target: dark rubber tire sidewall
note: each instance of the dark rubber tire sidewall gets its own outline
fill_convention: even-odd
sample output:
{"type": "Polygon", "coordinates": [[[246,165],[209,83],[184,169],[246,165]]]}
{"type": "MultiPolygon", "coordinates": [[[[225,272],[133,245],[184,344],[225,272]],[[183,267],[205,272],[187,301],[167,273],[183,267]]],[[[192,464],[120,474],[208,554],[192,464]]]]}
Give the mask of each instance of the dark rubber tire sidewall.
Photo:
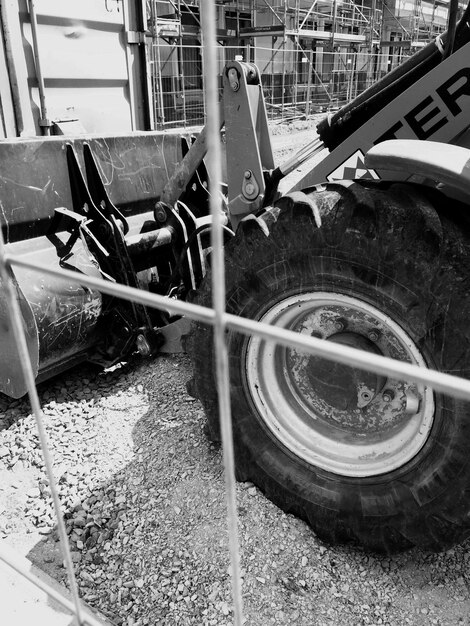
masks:
{"type": "MultiPolygon", "coordinates": [[[[439,221],[423,199],[421,212],[410,226],[411,236],[400,222],[399,210],[391,217],[377,209],[377,200],[361,188],[358,193],[366,197],[351,201],[341,190],[340,209],[335,205],[336,214],[326,206],[323,229],[318,229],[311,214],[296,207],[284,206],[268,237],[250,227],[227,250],[227,305],[229,312],[256,320],[273,303],[291,294],[333,288],[343,294],[362,298],[396,320],[415,341],[429,364],[445,371],[466,375],[470,354],[467,334],[463,330],[462,303],[469,309],[469,303],[454,295],[455,286],[461,278],[450,250],[462,236],[451,224],[447,241],[440,241],[439,221]],[[453,330],[458,336],[445,343],[441,326],[446,323],[453,324],[453,330]],[[406,253],[411,239],[415,247],[413,256],[408,253],[401,264],[395,254],[406,253]],[[388,232],[390,250],[382,248],[378,234],[388,232]],[[370,204],[375,211],[371,227],[370,204]],[[433,323],[437,330],[428,332],[433,323]]],[[[227,336],[230,366],[233,428],[239,478],[253,481],[280,507],[307,520],[321,537],[334,541],[356,539],[370,548],[391,551],[415,544],[438,551],[468,535],[467,511],[469,503],[470,465],[468,452],[470,433],[467,406],[462,402],[440,394],[435,394],[436,410],[430,437],[415,458],[395,471],[373,477],[356,479],[337,475],[309,465],[284,448],[273,436],[256,412],[246,385],[245,366],[246,336],[230,331],[227,336]]],[[[192,353],[196,368],[204,363],[210,374],[196,376],[196,387],[206,409],[212,431],[217,432],[216,395],[210,381],[214,357],[210,329],[199,326],[192,340],[192,353]]],[[[405,205],[400,187],[393,207],[405,205]]],[[[200,299],[207,304],[210,292],[206,286],[200,299]]]]}

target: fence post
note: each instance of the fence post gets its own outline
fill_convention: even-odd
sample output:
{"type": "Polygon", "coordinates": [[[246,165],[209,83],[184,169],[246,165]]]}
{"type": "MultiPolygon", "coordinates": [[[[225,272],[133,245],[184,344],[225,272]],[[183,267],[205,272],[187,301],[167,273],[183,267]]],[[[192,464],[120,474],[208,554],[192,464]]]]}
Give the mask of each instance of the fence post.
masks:
{"type": "Polygon", "coordinates": [[[308,71],[308,77],[307,86],[306,99],[305,114],[308,119],[310,112],[310,103],[311,87],[313,67],[313,50],[309,50],[308,71]]]}

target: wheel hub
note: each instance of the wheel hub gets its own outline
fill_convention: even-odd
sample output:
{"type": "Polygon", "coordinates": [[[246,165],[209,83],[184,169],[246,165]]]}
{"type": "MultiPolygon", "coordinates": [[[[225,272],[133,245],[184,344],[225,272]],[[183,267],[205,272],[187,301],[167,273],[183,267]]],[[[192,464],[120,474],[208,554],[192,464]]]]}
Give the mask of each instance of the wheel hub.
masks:
{"type": "MultiPolygon", "coordinates": [[[[305,374],[315,395],[336,409],[344,411],[366,406],[384,384],[385,378],[369,372],[361,372],[346,365],[316,356],[310,356],[306,365],[305,374]]],[[[327,337],[328,341],[364,350],[376,354],[380,354],[380,350],[368,339],[356,333],[341,332],[327,337]]],[[[287,356],[289,364],[293,367],[295,360],[293,353],[289,351],[287,356]]]]}
{"type": "MultiPolygon", "coordinates": [[[[249,340],[246,351],[246,381],[252,401],[265,425],[291,452],[310,463],[335,473],[352,476],[370,476],[391,471],[410,461],[424,444],[430,432],[434,407],[432,391],[424,386],[397,380],[334,362],[293,348],[287,349],[268,341],[254,337],[249,340]]],[[[303,334],[426,367],[424,358],[407,333],[390,317],[375,307],[357,298],[329,292],[312,292],[289,297],[277,303],[261,316],[260,321],[281,326],[303,334]]]]}

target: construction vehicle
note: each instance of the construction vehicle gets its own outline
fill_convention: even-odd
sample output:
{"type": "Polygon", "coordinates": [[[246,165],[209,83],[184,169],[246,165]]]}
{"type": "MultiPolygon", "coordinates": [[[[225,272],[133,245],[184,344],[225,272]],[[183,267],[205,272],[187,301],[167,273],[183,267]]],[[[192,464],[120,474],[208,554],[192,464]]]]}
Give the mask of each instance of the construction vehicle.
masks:
{"type": "MultiPolygon", "coordinates": [[[[448,31],[318,127],[319,138],[282,166],[275,167],[258,70],[254,65],[233,60],[224,69],[223,114],[227,165],[225,231],[227,312],[369,352],[468,378],[470,363],[470,230],[468,221],[470,154],[470,8],[456,25],[453,1],[448,31]],[[325,149],[326,157],[302,174],[303,161],[325,149]],[[286,194],[279,191],[282,178],[297,171],[297,180],[286,194]]],[[[349,367],[228,330],[234,440],[239,480],[255,482],[278,506],[307,520],[321,538],[333,541],[357,540],[368,548],[389,551],[415,546],[438,551],[468,536],[470,500],[469,411],[464,402],[433,391],[431,387],[349,367]]],[[[147,132],[120,136],[45,137],[0,142],[0,219],[9,251],[48,265],[211,306],[209,196],[205,166],[206,130],[196,138],[147,132]]],[[[32,363],[39,381],[87,359],[109,366],[135,353],[154,355],[188,332],[188,323],[165,312],[125,302],[60,278],[52,280],[18,266],[14,276],[32,363]]],[[[195,322],[185,340],[195,370],[191,390],[205,407],[212,438],[219,437],[212,328],[195,322]]],[[[24,395],[25,389],[4,302],[0,298],[0,391],[14,398],[24,395]]]]}

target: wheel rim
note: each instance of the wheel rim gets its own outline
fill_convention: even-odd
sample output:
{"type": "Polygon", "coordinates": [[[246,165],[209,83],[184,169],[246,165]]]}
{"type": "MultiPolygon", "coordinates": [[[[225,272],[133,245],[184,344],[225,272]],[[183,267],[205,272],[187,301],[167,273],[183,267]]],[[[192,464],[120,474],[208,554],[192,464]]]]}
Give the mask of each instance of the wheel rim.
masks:
{"type": "MultiPolygon", "coordinates": [[[[307,463],[336,474],[354,477],[368,477],[382,474],[398,469],[414,458],[429,437],[433,421],[434,403],[432,389],[421,384],[408,383],[372,373],[368,373],[304,353],[294,348],[288,349],[257,337],[251,337],[246,345],[244,360],[245,381],[253,404],[264,425],[289,451],[307,463]]],[[[392,318],[373,306],[357,298],[333,292],[310,292],[285,298],[263,313],[259,321],[330,341],[426,367],[425,359],[408,334],[392,318]]]]}

